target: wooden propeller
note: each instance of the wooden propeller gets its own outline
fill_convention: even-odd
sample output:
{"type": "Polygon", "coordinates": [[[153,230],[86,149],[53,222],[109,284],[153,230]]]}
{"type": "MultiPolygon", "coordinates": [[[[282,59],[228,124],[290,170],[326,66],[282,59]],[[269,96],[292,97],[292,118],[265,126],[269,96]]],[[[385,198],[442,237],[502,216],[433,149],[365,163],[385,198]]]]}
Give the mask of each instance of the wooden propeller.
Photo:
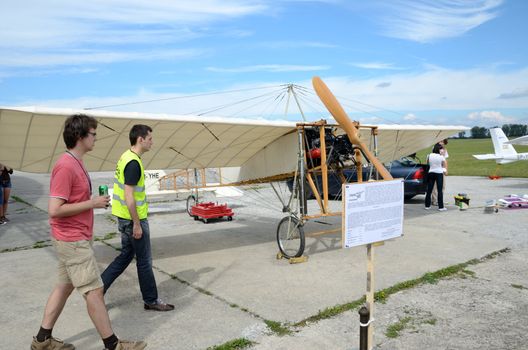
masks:
{"type": "Polygon", "coordinates": [[[360,147],[369,160],[375,167],[384,180],[389,180],[394,178],[391,175],[379,160],[374,156],[360,139],[357,132],[357,124],[350,120],[350,119],[338,101],[324,82],[318,77],[312,77],[312,83],[315,90],[320,99],[334,118],[346,132],[350,141],[354,144],[360,147]]]}

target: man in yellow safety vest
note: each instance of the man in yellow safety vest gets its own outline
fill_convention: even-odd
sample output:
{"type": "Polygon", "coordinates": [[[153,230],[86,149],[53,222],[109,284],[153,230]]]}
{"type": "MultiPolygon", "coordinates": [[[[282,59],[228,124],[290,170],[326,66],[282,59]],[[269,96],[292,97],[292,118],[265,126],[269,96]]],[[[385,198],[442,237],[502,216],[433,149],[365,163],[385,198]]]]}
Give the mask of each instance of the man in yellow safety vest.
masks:
{"type": "Polygon", "coordinates": [[[114,181],[112,203],[112,214],[117,217],[122,246],[120,253],[101,275],[104,285],[105,293],[114,281],[128,266],[135,256],[139,283],[145,310],[164,311],[174,310],[174,305],[168,304],[159,299],[156,283],[152,267],[152,261],[149,226],[147,218],[148,214],[148,205],[146,200],[144,168],[141,159],[142,154],[150,150],[153,144],[152,137],[152,130],[149,126],[139,124],[133,126],[129,134],[131,148],[124,152],[117,163],[114,181]]]}

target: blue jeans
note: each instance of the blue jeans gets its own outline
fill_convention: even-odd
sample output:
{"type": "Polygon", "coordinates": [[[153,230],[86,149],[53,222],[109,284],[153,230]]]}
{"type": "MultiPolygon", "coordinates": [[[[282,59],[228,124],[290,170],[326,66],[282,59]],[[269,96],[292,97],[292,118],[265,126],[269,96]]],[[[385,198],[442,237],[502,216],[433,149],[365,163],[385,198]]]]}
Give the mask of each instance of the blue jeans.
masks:
{"type": "Polygon", "coordinates": [[[154,304],[158,298],[157,286],[152,268],[152,260],[148,220],[144,219],[140,221],[143,233],[141,239],[136,239],[132,237],[133,227],[133,221],[118,218],[118,228],[121,235],[121,252],[109,266],[105,270],[101,276],[104,286],[104,293],[108,290],[112,284],[128,266],[135,256],[137,261],[136,262],[138,278],[143,300],[145,304],[154,304]]]}

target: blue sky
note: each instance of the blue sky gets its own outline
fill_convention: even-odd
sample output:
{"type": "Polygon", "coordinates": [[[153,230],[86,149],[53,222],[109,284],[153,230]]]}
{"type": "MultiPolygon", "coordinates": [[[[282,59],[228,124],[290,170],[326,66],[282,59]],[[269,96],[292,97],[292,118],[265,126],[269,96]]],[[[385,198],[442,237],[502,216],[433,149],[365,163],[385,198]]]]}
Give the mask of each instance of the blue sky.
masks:
{"type": "Polygon", "coordinates": [[[364,123],[454,124],[488,126],[516,123],[528,124],[528,20],[528,0],[482,0],[472,1],[442,0],[388,1],[322,0],[318,1],[286,0],[184,0],[54,1],[20,0],[1,3],[0,8],[0,106],[36,106],[86,108],[105,106],[110,110],[298,120],[299,116],[292,99],[286,109],[285,83],[300,85],[297,96],[307,119],[314,120],[329,116],[313,94],[310,79],[316,75],[322,78],[342,103],[351,117],[364,123]],[[149,100],[163,100],[158,102],[136,103],[149,100]]]}

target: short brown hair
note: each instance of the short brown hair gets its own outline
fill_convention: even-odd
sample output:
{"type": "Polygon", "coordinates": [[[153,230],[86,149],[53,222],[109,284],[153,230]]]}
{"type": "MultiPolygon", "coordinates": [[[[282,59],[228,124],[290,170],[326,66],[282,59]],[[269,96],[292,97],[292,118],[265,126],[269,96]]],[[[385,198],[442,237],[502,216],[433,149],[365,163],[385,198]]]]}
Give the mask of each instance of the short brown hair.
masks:
{"type": "Polygon", "coordinates": [[[83,114],[76,114],[68,117],[64,124],[63,138],[68,150],[74,148],[78,140],[86,137],[91,129],[96,129],[98,124],[97,120],[90,116],[83,114]]]}
{"type": "Polygon", "coordinates": [[[129,136],[129,138],[131,146],[134,146],[137,142],[138,137],[146,138],[149,132],[152,132],[152,128],[146,125],[140,124],[135,124],[130,131],[129,136]]]}

